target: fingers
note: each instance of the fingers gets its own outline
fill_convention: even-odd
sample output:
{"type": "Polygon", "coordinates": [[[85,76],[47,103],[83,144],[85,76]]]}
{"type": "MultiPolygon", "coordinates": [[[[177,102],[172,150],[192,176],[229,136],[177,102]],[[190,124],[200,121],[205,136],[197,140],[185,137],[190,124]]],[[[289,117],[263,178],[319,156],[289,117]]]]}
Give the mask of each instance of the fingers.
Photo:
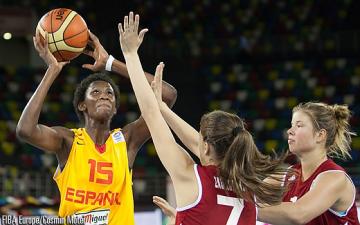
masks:
{"type": "Polygon", "coordinates": [[[88,38],[88,43],[87,43],[90,47],[94,49],[95,48],[95,44],[93,40],[89,39],[88,38]]]}
{"type": "Polygon", "coordinates": [[[94,57],[94,52],[90,50],[86,49],[84,49],[83,52],[84,54],[90,56],[90,57],[94,57]]]}
{"type": "Polygon", "coordinates": [[[165,202],[166,200],[159,196],[153,196],[153,200],[156,201],[160,201],[165,202]]]}
{"type": "MultiPolygon", "coordinates": [[[[162,83],[162,79],[163,73],[164,63],[162,62],[160,62],[156,68],[155,77],[154,76],[155,85],[153,85],[160,89],[159,91],[161,91],[162,83]]],[[[161,94],[161,93],[162,92],[158,93],[161,94]]]]}
{"type": "Polygon", "coordinates": [[[123,28],[121,23],[118,24],[118,29],[121,36],[123,36],[124,32],[123,28]]]}
{"type": "Polygon", "coordinates": [[[129,27],[130,31],[135,31],[134,28],[134,15],[132,11],[129,13],[129,27]]]}
{"type": "Polygon", "coordinates": [[[137,13],[135,16],[134,31],[137,32],[138,32],[139,22],[139,16],[137,13]]]}
{"type": "Polygon", "coordinates": [[[166,209],[167,204],[166,200],[158,196],[153,196],[153,202],[157,205],[162,209],[166,209]]]}
{"type": "Polygon", "coordinates": [[[140,43],[141,41],[142,43],[145,33],[148,32],[148,29],[144,28],[146,29],[142,29],[139,34],[140,43]]]}
{"type": "Polygon", "coordinates": [[[95,41],[99,41],[98,37],[89,30],[88,29],[89,36],[91,40],[92,41],[97,42],[95,41]]]}
{"type": "Polygon", "coordinates": [[[43,41],[40,39],[44,38],[42,37],[39,30],[36,30],[36,33],[34,37],[33,38],[34,46],[35,48],[39,53],[43,51],[45,45],[43,41]]]}
{"type": "Polygon", "coordinates": [[[58,63],[62,66],[62,67],[70,63],[70,61],[65,61],[63,62],[58,63]]]}
{"type": "Polygon", "coordinates": [[[160,69],[159,80],[159,84],[161,84],[163,79],[163,70],[165,66],[166,65],[162,62],[160,62],[161,70],[160,69]]]}
{"type": "Polygon", "coordinates": [[[95,48],[95,44],[99,43],[99,40],[97,36],[93,34],[89,29],[88,31],[90,39],[89,37],[88,42],[88,43],[90,47],[95,48]]]}
{"type": "Polygon", "coordinates": [[[129,14],[129,16],[125,16],[124,19],[124,31],[126,32],[128,31],[133,32],[138,32],[139,22],[140,18],[138,14],[135,15],[135,17],[134,17],[134,13],[131,11],[129,14]]]}
{"type": "Polygon", "coordinates": [[[39,48],[38,43],[35,36],[34,35],[33,40],[34,46],[37,51],[39,51],[39,48]]]}
{"type": "Polygon", "coordinates": [[[128,16],[125,16],[124,19],[124,31],[127,32],[129,31],[129,25],[128,20],[128,16]]]}
{"type": "Polygon", "coordinates": [[[164,65],[165,66],[163,62],[160,62],[157,67],[156,69],[155,78],[157,84],[161,84],[162,80],[163,72],[164,65]]]}
{"type": "Polygon", "coordinates": [[[42,35],[41,35],[39,30],[36,30],[36,33],[34,39],[35,42],[37,47],[37,50],[40,50],[40,48],[43,48],[44,44],[42,40],[40,39],[43,38],[42,35]]]}
{"type": "Polygon", "coordinates": [[[93,70],[94,66],[95,65],[89,64],[83,64],[82,67],[83,68],[94,71],[94,68],[93,70]]]}
{"type": "Polygon", "coordinates": [[[45,31],[45,34],[44,39],[45,37],[44,46],[42,47],[47,47],[48,45],[48,33],[49,32],[45,31]]]}

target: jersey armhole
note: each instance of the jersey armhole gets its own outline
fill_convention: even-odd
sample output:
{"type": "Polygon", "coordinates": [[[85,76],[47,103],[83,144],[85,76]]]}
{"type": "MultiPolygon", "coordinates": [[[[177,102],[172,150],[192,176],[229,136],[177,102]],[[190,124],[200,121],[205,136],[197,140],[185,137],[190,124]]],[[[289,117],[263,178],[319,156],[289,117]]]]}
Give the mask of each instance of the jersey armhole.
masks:
{"type": "Polygon", "coordinates": [[[196,164],[194,164],[194,170],[197,181],[198,187],[198,196],[194,203],[192,203],[186,206],[178,208],[175,210],[179,212],[187,210],[196,206],[200,201],[202,197],[203,192],[202,189],[202,185],[198,170],[198,165],[196,164]]]}
{"type": "Polygon", "coordinates": [[[354,190],[353,199],[349,207],[344,211],[336,211],[330,208],[328,210],[333,214],[339,217],[343,217],[347,216],[347,215],[351,208],[354,204],[356,195],[356,189],[351,179],[348,174],[344,171],[340,170],[329,170],[319,173],[312,183],[310,189],[310,191],[314,184],[315,186],[316,184],[316,182],[321,175],[330,172],[337,172],[344,173],[347,178],[349,179],[352,184],[354,190]]]}

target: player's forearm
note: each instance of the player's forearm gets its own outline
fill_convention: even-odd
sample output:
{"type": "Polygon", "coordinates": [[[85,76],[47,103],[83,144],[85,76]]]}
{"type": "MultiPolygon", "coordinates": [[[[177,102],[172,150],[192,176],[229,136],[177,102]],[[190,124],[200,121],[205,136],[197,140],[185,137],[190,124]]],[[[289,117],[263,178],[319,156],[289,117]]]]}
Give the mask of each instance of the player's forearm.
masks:
{"type": "MultiPolygon", "coordinates": [[[[170,107],[172,107],[176,101],[177,97],[177,91],[173,86],[168,83],[164,81],[163,80],[162,91],[162,98],[165,103],[170,107]]],[[[126,78],[129,78],[129,75],[128,70],[125,63],[115,59],[112,65],[112,71],[117,73],[121,75],[126,78]]],[[[152,74],[145,72],[144,73],[149,84],[153,81],[154,77],[152,74]]]]}
{"type": "Polygon", "coordinates": [[[259,208],[258,212],[258,216],[257,220],[262,222],[280,225],[298,225],[303,224],[301,220],[301,216],[296,216],[302,213],[301,212],[296,210],[295,209],[292,204],[294,203],[286,202],[285,204],[284,202],[279,205],[266,207],[262,208],[259,208]]]}
{"type": "Polygon", "coordinates": [[[163,103],[160,107],[163,116],[166,121],[170,127],[176,134],[185,146],[193,153],[198,157],[200,157],[198,146],[199,135],[197,131],[190,125],[170,109],[167,105],[163,103]]]}
{"type": "Polygon", "coordinates": [[[143,75],[144,73],[138,54],[136,53],[130,53],[124,54],[129,75],[132,86],[142,115],[144,117],[145,121],[151,117],[151,112],[155,110],[159,110],[158,108],[158,104],[150,86],[147,81],[146,77],[143,75]]]}
{"type": "Polygon", "coordinates": [[[50,87],[54,81],[59,72],[58,68],[49,67],[46,72],[42,80],[34,93],[25,107],[20,117],[19,121],[17,125],[16,130],[17,135],[21,138],[25,138],[30,136],[38,123],[39,118],[43,104],[47,94],[50,87]]]}

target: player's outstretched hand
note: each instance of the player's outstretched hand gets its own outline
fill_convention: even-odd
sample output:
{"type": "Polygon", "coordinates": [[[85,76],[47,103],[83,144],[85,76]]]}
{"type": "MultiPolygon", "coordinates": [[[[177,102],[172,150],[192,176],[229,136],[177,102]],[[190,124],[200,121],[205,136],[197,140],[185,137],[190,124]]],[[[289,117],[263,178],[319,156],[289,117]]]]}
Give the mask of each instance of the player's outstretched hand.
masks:
{"type": "Polygon", "coordinates": [[[147,29],[143,29],[139,32],[138,33],[139,25],[139,16],[137,13],[134,18],[134,13],[130,11],[129,16],[124,16],[124,22],[123,24],[119,23],[118,27],[120,36],[120,43],[123,54],[132,53],[137,51],[143,40],[145,33],[149,30],[147,29]]]}
{"type": "Polygon", "coordinates": [[[155,74],[154,79],[151,84],[151,86],[155,95],[156,98],[159,105],[161,105],[163,101],[162,100],[162,83],[163,71],[165,64],[162,62],[160,62],[156,68],[156,70],[155,74]]]}

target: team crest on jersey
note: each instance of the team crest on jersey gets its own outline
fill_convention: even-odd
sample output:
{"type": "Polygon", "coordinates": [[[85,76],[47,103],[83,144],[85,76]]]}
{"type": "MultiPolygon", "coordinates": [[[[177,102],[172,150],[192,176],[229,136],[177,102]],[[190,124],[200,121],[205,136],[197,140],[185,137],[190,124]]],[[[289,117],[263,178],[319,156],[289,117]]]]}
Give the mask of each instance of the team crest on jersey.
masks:
{"type": "Polygon", "coordinates": [[[297,200],[298,199],[297,196],[292,197],[290,200],[292,203],[295,203],[297,200]]]}
{"type": "Polygon", "coordinates": [[[116,133],[115,131],[112,135],[112,136],[114,143],[124,142],[125,140],[123,135],[122,132],[118,131],[116,133]]]}
{"type": "Polygon", "coordinates": [[[295,174],[294,176],[293,174],[289,179],[288,177],[288,181],[294,181],[296,178],[295,174]]]}

